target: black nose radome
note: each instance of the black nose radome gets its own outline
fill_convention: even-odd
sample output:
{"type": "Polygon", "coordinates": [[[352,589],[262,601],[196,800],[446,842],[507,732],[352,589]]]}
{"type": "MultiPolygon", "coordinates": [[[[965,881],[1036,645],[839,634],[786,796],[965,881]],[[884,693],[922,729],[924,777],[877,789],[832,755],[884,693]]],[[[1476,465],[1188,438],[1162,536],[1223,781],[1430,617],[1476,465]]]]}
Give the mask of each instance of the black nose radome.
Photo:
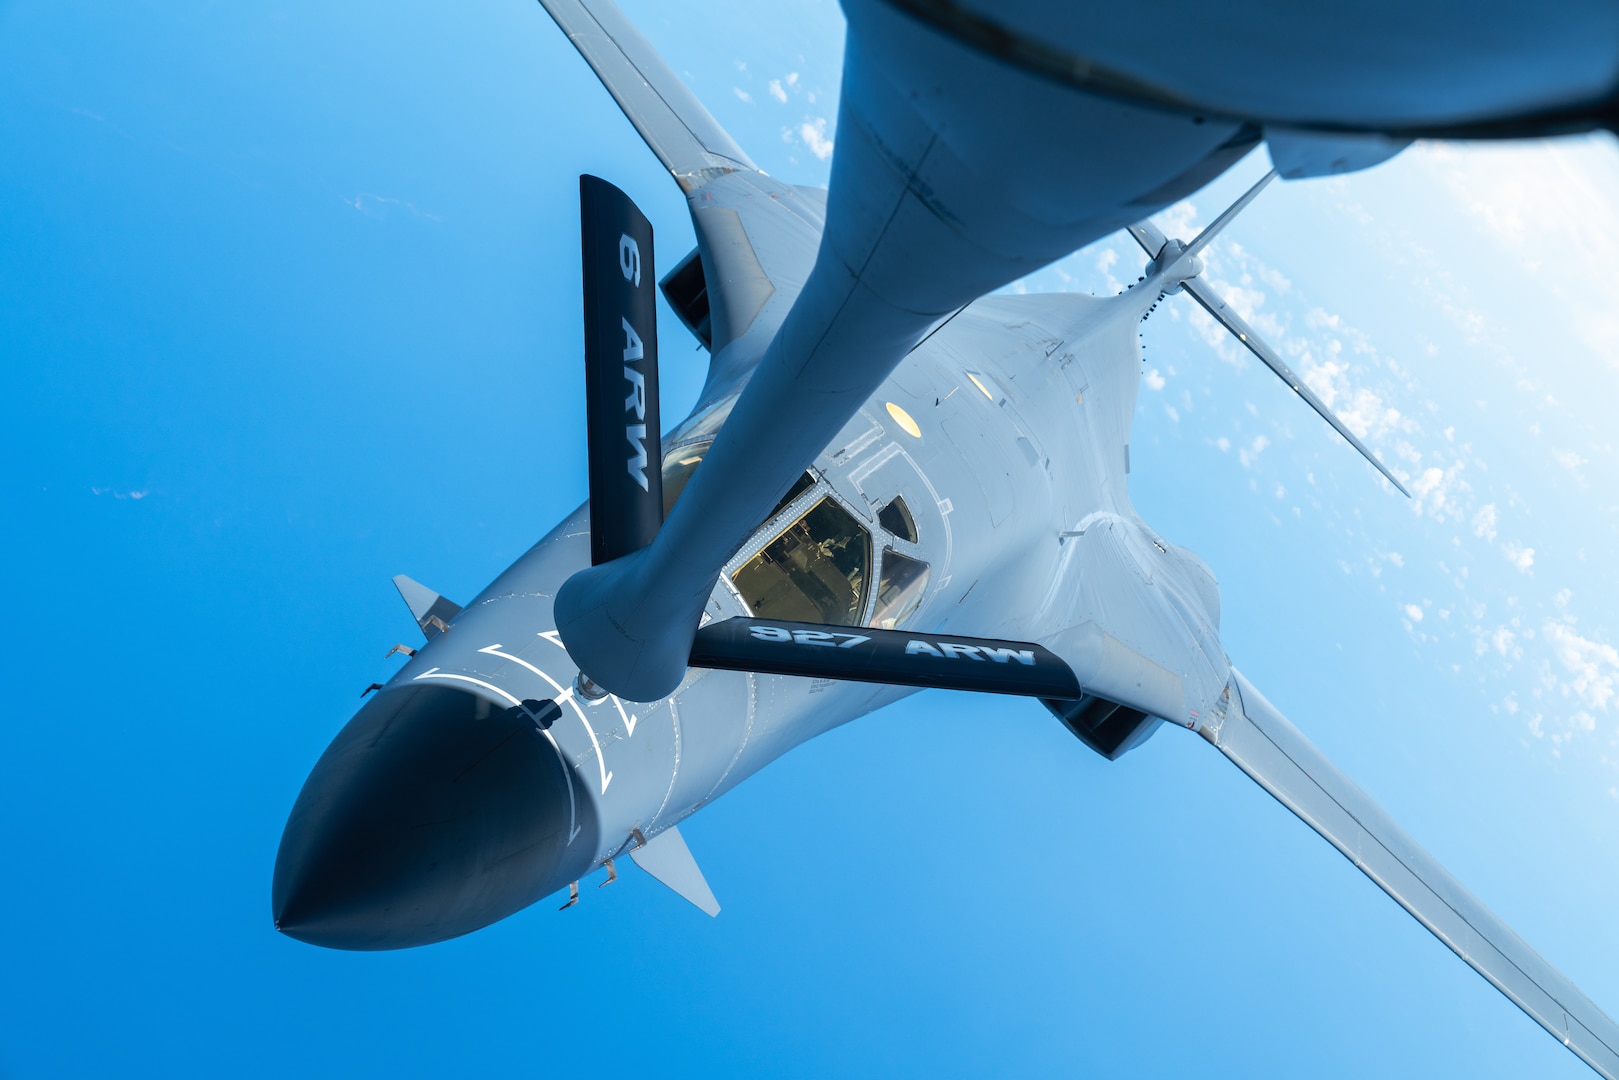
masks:
{"type": "Polygon", "coordinates": [[[272,888],[272,910],[278,930],[305,942],[339,949],[372,950],[420,946],[467,933],[516,912],[576,876],[595,850],[597,831],[588,799],[570,790],[568,774],[544,730],[557,715],[555,703],[534,701],[519,709],[444,685],[414,685],[377,694],[343,729],[317,763],[294,805],[278,852],[272,888]]]}

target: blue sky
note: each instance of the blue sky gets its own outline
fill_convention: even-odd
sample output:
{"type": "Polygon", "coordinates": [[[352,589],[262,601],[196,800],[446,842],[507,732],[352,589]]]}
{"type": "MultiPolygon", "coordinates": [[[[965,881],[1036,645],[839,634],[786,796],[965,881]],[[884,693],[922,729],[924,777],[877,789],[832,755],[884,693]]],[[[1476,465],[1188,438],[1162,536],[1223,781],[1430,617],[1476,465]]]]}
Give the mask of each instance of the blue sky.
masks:
{"type": "MultiPolygon", "coordinates": [[[[692,243],[679,195],[538,5],[56,4],[0,2],[0,374],[13,694],[0,762],[8,937],[0,996],[0,1076],[563,1073],[692,1075],[1585,1076],[1584,1068],[1201,741],[1170,730],[1119,763],[1102,762],[1029,703],[927,693],[796,750],[682,827],[726,910],[712,923],[634,871],[562,916],[544,904],[469,938],[409,953],[347,956],[280,939],[268,924],[269,874],[284,817],[311,763],[414,628],[387,579],[404,571],[455,598],[467,598],[584,497],[575,177],[589,170],[625,187],[654,221],[665,267],[692,243]]],[[[1209,276],[1419,492],[1403,501],[1272,378],[1176,298],[1150,320],[1131,482],[1146,519],[1207,559],[1223,585],[1225,645],[1240,668],[1459,876],[1610,1012],[1619,1009],[1619,934],[1611,915],[1619,856],[1618,468],[1609,418],[1618,396],[1619,153],[1604,137],[1532,148],[1416,148],[1382,168],[1339,180],[1273,186],[1209,252],[1209,276]]],[[[626,5],[654,42],[764,169],[801,183],[824,183],[835,127],[841,17],[829,2],[626,5]]],[[[1115,237],[1017,286],[1102,292],[1140,272],[1135,245],[1115,237]]],[[[683,416],[706,362],[664,312],[665,416],[683,416]]],[[[1266,167],[1258,157],[1160,220],[1181,236],[1208,221],[1266,167]]]]}

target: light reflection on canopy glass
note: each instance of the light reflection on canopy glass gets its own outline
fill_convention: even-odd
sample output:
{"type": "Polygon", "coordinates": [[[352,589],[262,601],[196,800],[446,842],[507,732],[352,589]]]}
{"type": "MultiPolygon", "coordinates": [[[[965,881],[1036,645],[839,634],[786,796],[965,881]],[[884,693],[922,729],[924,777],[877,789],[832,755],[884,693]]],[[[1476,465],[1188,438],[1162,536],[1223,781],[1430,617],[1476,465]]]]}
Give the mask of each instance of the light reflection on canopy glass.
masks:
{"type": "Polygon", "coordinates": [[[921,603],[929,578],[929,568],[926,563],[887,548],[883,552],[876,606],[870,626],[882,629],[893,629],[913,613],[921,603]]]}

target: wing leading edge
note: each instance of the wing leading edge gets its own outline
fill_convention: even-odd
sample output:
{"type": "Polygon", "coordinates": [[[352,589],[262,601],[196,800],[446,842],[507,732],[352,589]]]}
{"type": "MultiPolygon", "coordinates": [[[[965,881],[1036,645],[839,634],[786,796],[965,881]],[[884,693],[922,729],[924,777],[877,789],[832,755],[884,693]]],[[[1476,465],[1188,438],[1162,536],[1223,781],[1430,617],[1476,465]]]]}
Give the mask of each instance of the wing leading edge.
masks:
{"type": "Polygon", "coordinates": [[[1199,732],[1239,768],[1330,843],[1462,959],[1597,1072],[1610,1080],[1619,1079],[1619,1026],[1440,865],[1276,709],[1248,680],[1233,670],[1233,686],[1239,696],[1221,721],[1205,725],[1199,732]]]}
{"type": "Polygon", "coordinates": [[[692,190],[718,175],[740,169],[756,172],[758,168],[621,12],[609,0],[540,0],[542,5],[588,63],[652,151],[686,192],[692,190]]]}

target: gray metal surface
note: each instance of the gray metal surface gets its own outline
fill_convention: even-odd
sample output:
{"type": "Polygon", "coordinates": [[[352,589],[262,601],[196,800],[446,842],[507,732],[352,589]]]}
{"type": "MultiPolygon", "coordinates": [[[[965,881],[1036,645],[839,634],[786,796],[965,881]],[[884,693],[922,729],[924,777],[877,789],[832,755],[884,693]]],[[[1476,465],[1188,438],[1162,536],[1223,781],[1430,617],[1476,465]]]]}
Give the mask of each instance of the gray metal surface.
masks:
{"type": "Polygon", "coordinates": [[[460,606],[401,573],[393,578],[395,586],[416,621],[427,637],[431,638],[440,632],[440,628],[460,611],[460,606]]]}
{"type": "Polygon", "coordinates": [[[1199,733],[1238,767],[1331,844],[1450,949],[1602,1076],[1619,1077],[1619,1026],[1466,889],[1295,728],[1249,681],[1233,670],[1234,699],[1223,716],[1201,728],[1199,733]]]}
{"type": "Polygon", "coordinates": [[[711,917],[718,916],[720,906],[678,829],[671,827],[646,843],[631,850],[631,858],[640,868],[711,917]]]}
{"type": "Polygon", "coordinates": [[[1076,4],[1042,0],[882,0],[955,40],[1058,84],[1103,96],[1189,115],[1228,117],[1329,133],[1374,131],[1402,137],[1522,137],[1613,126],[1619,74],[1619,8],[1605,0],[1494,0],[1464,7],[1448,3],[1371,0],[1353,4],[1278,5],[1268,0],[1236,0],[1215,6],[1190,0],[1160,0],[1152,4],[1076,4]]]}

